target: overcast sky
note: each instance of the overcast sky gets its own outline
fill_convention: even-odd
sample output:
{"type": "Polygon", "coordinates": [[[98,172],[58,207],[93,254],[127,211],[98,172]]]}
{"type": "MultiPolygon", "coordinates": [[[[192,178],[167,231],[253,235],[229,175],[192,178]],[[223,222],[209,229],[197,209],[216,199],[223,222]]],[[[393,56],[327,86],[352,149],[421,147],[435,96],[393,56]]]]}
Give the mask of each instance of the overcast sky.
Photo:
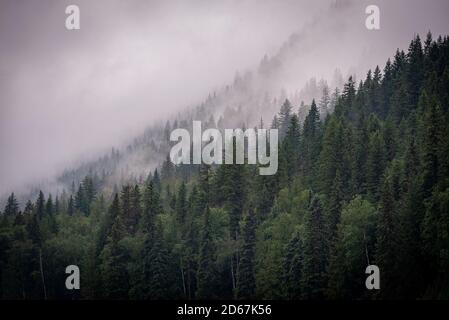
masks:
{"type": "MultiPolygon", "coordinates": [[[[244,71],[257,66],[264,54],[273,55],[294,31],[306,33],[317,42],[317,47],[323,48],[323,34],[314,34],[317,25],[325,25],[333,16],[328,6],[335,1],[263,0],[185,0],[181,1],[107,0],[70,1],[54,0],[0,0],[0,193],[8,192],[30,182],[55,173],[73,160],[105,149],[141,132],[145,126],[165,117],[177,109],[200,102],[211,91],[231,82],[236,71],[244,71]],[[81,30],[69,31],[65,29],[65,7],[70,4],[78,4],[81,12],[81,30]]],[[[346,56],[341,63],[347,67],[352,63],[360,64],[368,49],[370,59],[378,58],[380,65],[392,53],[390,49],[406,46],[415,32],[423,35],[428,29],[437,34],[449,34],[449,0],[413,1],[373,1],[348,1],[353,10],[348,10],[346,16],[338,16],[342,23],[353,22],[353,28],[337,31],[327,30],[326,37],[330,43],[344,37],[346,46],[342,48],[325,49],[327,54],[334,57],[325,68],[332,72],[338,66],[340,57],[346,56]],[[368,34],[364,27],[364,7],[369,4],[379,4],[381,11],[381,32],[368,34]],[[371,41],[377,41],[375,53],[365,45],[371,41]],[[358,36],[351,39],[352,31],[358,36]]],[[[322,57],[311,49],[304,62],[308,67],[307,72],[319,76],[323,73],[322,57]]]]}

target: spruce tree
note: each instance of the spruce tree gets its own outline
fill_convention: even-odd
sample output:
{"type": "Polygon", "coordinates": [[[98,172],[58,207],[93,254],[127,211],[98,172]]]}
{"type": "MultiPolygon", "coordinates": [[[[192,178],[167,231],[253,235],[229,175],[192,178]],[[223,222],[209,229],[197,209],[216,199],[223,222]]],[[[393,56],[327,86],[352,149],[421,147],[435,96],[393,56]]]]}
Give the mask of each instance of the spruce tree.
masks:
{"type": "Polygon", "coordinates": [[[398,287],[400,287],[399,281],[400,277],[399,277],[397,249],[401,245],[400,236],[400,232],[398,228],[398,217],[394,194],[393,187],[390,175],[387,175],[383,184],[380,199],[379,219],[378,223],[376,253],[375,260],[382,273],[382,281],[383,285],[380,293],[383,298],[394,298],[398,287]]]}
{"type": "Polygon", "coordinates": [[[74,207],[74,202],[73,197],[71,194],[68,202],[67,210],[67,214],[70,216],[72,216],[74,213],[75,208],[74,207]]]}
{"type": "Polygon", "coordinates": [[[321,200],[318,196],[314,196],[311,201],[309,209],[305,216],[304,235],[304,254],[303,271],[301,281],[301,293],[303,299],[322,299],[324,296],[324,287],[326,282],[327,252],[327,240],[325,232],[325,222],[321,200]]]}
{"type": "Polygon", "coordinates": [[[39,195],[35,206],[37,216],[39,219],[39,220],[43,218],[45,214],[45,200],[44,195],[42,191],[39,191],[39,195]]]}
{"type": "Polygon", "coordinates": [[[283,259],[283,275],[282,279],[283,283],[283,288],[285,292],[285,298],[289,300],[297,300],[301,299],[301,282],[304,256],[303,247],[303,243],[299,232],[295,232],[294,236],[292,238],[289,242],[286,247],[286,253],[283,259]]]}
{"type": "Polygon", "coordinates": [[[102,253],[102,275],[105,297],[109,299],[128,299],[129,279],[127,268],[128,258],[130,258],[120,242],[126,236],[126,229],[123,223],[123,217],[120,211],[120,206],[118,196],[116,196],[110,208],[111,216],[115,217],[112,224],[109,235],[107,239],[107,243],[102,253]]]}
{"type": "Polygon", "coordinates": [[[281,107],[281,108],[279,112],[279,139],[281,140],[285,137],[287,132],[290,125],[292,113],[292,106],[289,100],[287,98],[281,107]]]}
{"type": "Polygon", "coordinates": [[[310,110],[304,122],[303,130],[302,134],[301,153],[302,157],[301,161],[303,174],[310,177],[313,177],[315,169],[315,165],[318,159],[320,151],[321,126],[319,113],[314,99],[313,101],[310,110]]]}
{"type": "Polygon", "coordinates": [[[5,217],[9,218],[14,217],[19,213],[19,206],[16,198],[13,192],[7,199],[7,203],[6,205],[3,213],[5,217]]]}
{"type": "Polygon", "coordinates": [[[153,300],[174,298],[170,294],[170,287],[171,285],[170,280],[171,276],[169,253],[162,235],[162,227],[160,223],[156,223],[153,237],[147,233],[144,244],[143,253],[143,277],[142,281],[143,287],[143,298],[153,300]]]}
{"type": "Polygon", "coordinates": [[[186,186],[184,182],[182,182],[178,190],[178,192],[176,204],[176,214],[177,218],[182,226],[185,222],[188,209],[187,204],[187,198],[186,200],[187,195],[186,186]]]}
{"type": "Polygon", "coordinates": [[[256,241],[255,236],[256,224],[254,214],[251,210],[246,217],[243,232],[243,242],[240,259],[238,264],[237,277],[236,297],[239,299],[249,299],[254,298],[255,294],[255,243],[256,241]]]}
{"type": "Polygon", "coordinates": [[[212,238],[210,220],[210,210],[207,206],[204,213],[204,221],[199,254],[197,277],[197,287],[196,298],[201,299],[213,299],[215,296],[215,288],[216,290],[215,282],[216,278],[215,257],[215,246],[214,241],[212,238]]]}

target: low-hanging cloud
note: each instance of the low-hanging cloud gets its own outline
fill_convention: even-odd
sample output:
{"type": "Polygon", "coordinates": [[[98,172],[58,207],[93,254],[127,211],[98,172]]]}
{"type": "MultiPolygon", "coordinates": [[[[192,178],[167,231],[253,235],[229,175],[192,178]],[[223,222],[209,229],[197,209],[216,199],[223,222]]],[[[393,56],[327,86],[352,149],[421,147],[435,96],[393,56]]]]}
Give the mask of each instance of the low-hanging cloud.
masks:
{"type": "Polygon", "coordinates": [[[404,48],[415,32],[422,34],[430,30],[436,34],[448,31],[446,15],[449,7],[447,1],[313,1],[277,0],[259,1],[253,0],[207,1],[203,0],[173,1],[114,0],[102,1],[58,1],[54,0],[26,1],[5,0],[0,3],[0,175],[0,194],[54,174],[80,157],[90,157],[139,133],[145,126],[162,120],[177,110],[198,102],[210,92],[231,81],[236,71],[255,68],[264,54],[274,55],[293,32],[305,38],[300,51],[294,59],[284,58],[293,61],[282,74],[286,86],[299,86],[311,76],[327,77],[338,67],[348,71],[351,67],[358,71],[384,61],[397,47],[404,48]],[[364,29],[364,6],[377,2],[381,9],[381,30],[376,33],[364,29]],[[81,9],[81,30],[71,31],[65,29],[65,6],[76,3],[81,9]]]}

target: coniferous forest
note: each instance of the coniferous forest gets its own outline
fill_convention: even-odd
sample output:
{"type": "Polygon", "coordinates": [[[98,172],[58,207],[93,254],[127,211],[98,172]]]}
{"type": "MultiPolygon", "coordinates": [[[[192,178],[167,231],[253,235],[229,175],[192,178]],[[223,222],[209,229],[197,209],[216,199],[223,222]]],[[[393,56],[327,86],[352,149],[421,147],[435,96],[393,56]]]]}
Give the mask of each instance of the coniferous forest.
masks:
{"type": "MultiPolygon", "coordinates": [[[[305,115],[287,99],[277,103],[279,112],[268,127],[279,129],[279,169],[275,176],[260,176],[256,165],[173,165],[168,158],[143,178],[126,179],[109,189],[104,182],[105,173],[91,172],[78,181],[65,177],[69,188],[57,196],[42,192],[25,203],[19,203],[14,193],[10,195],[0,217],[0,295],[2,299],[279,299],[291,300],[342,299],[449,299],[449,73],[449,40],[447,36],[433,39],[430,32],[425,39],[414,38],[406,51],[399,50],[385,64],[367,72],[365,78],[356,82],[351,76],[333,96],[333,111],[322,114],[331,97],[305,102],[311,106],[305,115]],[[65,286],[67,265],[78,265],[81,275],[81,290],[68,291],[65,286]],[[381,290],[367,290],[365,269],[368,265],[378,265],[381,276],[381,290]]],[[[113,151],[110,161],[121,156],[113,151]]],[[[182,124],[169,124],[173,128],[182,124]]]]}

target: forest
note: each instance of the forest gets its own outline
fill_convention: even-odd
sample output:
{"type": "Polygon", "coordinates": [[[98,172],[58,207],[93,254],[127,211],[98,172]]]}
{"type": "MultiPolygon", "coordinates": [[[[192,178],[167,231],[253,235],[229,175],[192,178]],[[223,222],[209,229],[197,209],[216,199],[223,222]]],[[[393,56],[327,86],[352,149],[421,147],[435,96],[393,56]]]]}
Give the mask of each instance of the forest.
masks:
{"type": "MultiPolygon", "coordinates": [[[[40,191],[37,197],[21,204],[12,192],[0,215],[0,298],[5,299],[221,299],[348,300],[449,299],[449,125],[449,36],[433,39],[430,32],[423,41],[417,35],[411,42],[407,51],[398,50],[383,66],[368,71],[365,78],[357,83],[352,76],[332,98],[328,92],[309,102],[308,113],[286,99],[278,104],[279,110],[269,127],[279,130],[279,169],[274,176],[260,176],[257,165],[173,165],[168,158],[141,179],[134,178],[112,188],[106,188],[102,175],[88,174],[56,196],[40,191]],[[366,267],[374,264],[380,268],[381,290],[369,290],[365,287],[366,267]],[[65,268],[70,265],[79,266],[81,278],[80,290],[67,290],[65,268]],[[332,111],[323,113],[333,100],[332,111]]],[[[218,122],[215,127],[224,129],[218,122]]]]}

